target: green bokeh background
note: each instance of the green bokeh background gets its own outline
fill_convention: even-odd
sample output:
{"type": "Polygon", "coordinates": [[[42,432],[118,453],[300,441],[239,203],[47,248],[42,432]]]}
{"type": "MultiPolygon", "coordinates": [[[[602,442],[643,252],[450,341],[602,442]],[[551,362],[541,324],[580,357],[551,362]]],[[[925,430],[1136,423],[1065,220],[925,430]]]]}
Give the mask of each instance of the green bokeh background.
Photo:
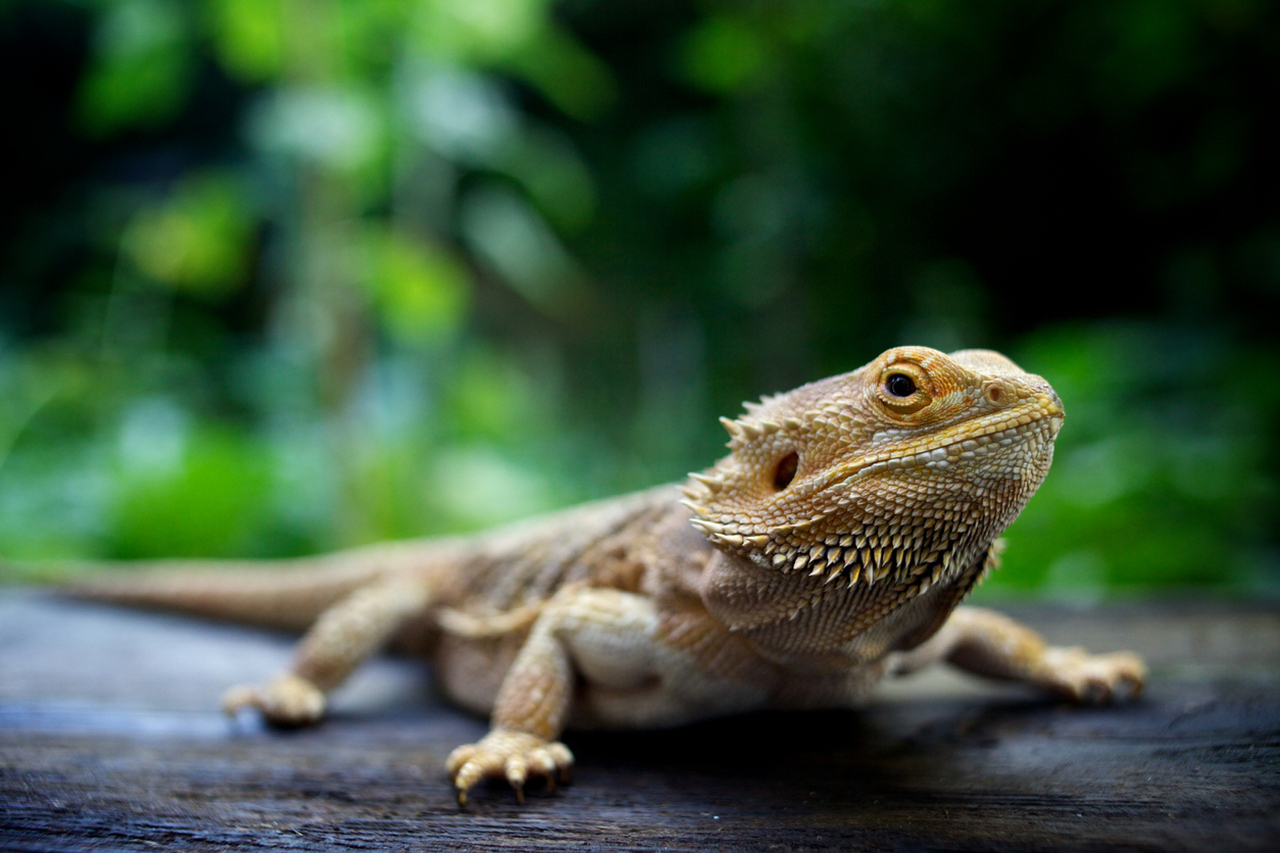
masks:
{"type": "Polygon", "coordinates": [[[403,537],[467,530],[680,477],[724,452],[716,415],[737,413],[741,401],[861,365],[892,344],[998,348],[1055,384],[1069,412],[1053,473],[1011,533],[1004,563],[982,594],[1018,592],[1081,599],[1174,587],[1273,595],[1280,587],[1276,439],[1280,432],[1280,166],[1280,6],[1260,0],[797,0],[783,3],[633,0],[10,0],[0,3],[0,103],[11,153],[1,166],[6,205],[0,213],[0,555],[0,581],[39,578],[41,560],[175,556],[285,556],[403,537]]]}

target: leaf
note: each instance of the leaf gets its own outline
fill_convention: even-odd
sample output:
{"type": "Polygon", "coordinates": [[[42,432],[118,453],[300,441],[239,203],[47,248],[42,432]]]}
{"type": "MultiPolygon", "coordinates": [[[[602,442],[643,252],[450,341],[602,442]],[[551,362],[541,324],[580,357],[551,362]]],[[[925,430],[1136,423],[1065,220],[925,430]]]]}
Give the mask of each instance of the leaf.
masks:
{"type": "Polygon", "coordinates": [[[457,331],[463,324],[470,299],[470,277],[464,266],[441,247],[386,229],[373,229],[365,236],[365,281],[373,294],[382,325],[392,337],[403,343],[412,344],[438,339],[457,331]]]}
{"type": "Polygon", "coordinates": [[[191,178],[178,185],[166,203],[140,211],[127,228],[122,241],[122,250],[138,269],[154,281],[172,289],[212,298],[231,292],[243,283],[246,277],[253,224],[250,211],[237,182],[227,175],[207,174],[191,178]]]}

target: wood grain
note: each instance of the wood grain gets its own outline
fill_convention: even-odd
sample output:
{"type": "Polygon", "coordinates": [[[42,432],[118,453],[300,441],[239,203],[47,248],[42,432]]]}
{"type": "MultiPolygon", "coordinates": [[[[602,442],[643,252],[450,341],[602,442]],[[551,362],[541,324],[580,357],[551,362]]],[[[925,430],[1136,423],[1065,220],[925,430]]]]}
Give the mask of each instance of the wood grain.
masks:
{"type": "Polygon", "coordinates": [[[315,730],[270,732],[248,718],[229,723],[215,711],[219,692],[236,681],[264,677],[288,659],[289,638],[185,619],[64,602],[38,592],[0,591],[0,849],[18,851],[127,850],[722,850],[1273,850],[1280,846],[1280,610],[1255,605],[1147,604],[1087,612],[1031,607],[1014,613],[1058,640],[1101,649],[1130,647],[1149,656],[1155,678],[1142,702],[1117,708],[1077,709],[1013,688],[935,672],[894,684],[879,703],[862,712],[752,715],[664,732],[568,734],[578,759],[575,785],[517,807],[510,792],[497,785],[479,789],[466,810],[457,808],[441,765],[450,748],[483,735],[485,724],[432,698],[426,673],[410,660],[378,660],[335,698],[335,716],[315,730]]]}

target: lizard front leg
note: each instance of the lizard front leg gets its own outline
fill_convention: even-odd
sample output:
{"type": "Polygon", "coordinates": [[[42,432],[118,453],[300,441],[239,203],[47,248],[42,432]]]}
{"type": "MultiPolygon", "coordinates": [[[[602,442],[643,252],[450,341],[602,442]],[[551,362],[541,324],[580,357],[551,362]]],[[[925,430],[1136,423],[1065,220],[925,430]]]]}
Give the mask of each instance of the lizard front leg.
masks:
{"type": "Polygon", "coordinates": [[[339,686],[356,667],[379,650],[396,630],[410,618],[423,612],[430,601],[430,588],[424,577],[397,576],[381,579],[358,589],[323,613],[305,635],[298,648],[291,668],[265,685],[243,685],[232,688],[223,697],[224,708],[230,715],[245,707],[257,708],[269,723],[284,726],[310,725],[320,719],[325,709],[325,694],[339,686]]]}
{"type": "Polygon", "coordinates": [[[956,609],[937,633],[916,649],[896,654],[889,662],[889,673],[904,674],[932,662],[945,660],[962,669],[988,677],[1025,682],[1079,702],[1102,703],[1115,699],[1135,696],[1141,691],[1146,675],[1146,668],[1141,658],[1130,652],[1093,655],[1081,648],[1051,646],[1036,632],[996,612],[980,608],[962,607],[956,609]]]}
{"type": "Polygon", "coordinates": [[[480,742],[459,747],[447,758],[446,767],[456,786],[460,804],[465,803],[467,791],[483,777],[505,777],[522,801],[523,785],[531,772],[553,781],[557,777],[565,780],[574,758],[566,746],[556,740],[568,720],[579,674],[596,686],[603,685],[623,690],[643,684],[653,673],[653,629],[656,621],[652,602],[647,597],[608,589],[567,588],[546,602],[529,631],[528,637],[502,681],[492,714],[491,731],[480,742]]]}
{"type": "Polygon", "coordinates": [[[478,743],[458,747],[445,763],[463,804],[468,790],[483,777],[507,778],[521,799],[523,784],[531,772],[549,780],[565,778],[574,758],[565,746],[555,740],[571,718],[594,726],[631,728],[673,725],[764,706],[768,698],[773,670],[701,610],[660,612],[651,597],[609,589],[569,587],[546,602],[502,682],[495,704],[490,733],[478,743]]]}

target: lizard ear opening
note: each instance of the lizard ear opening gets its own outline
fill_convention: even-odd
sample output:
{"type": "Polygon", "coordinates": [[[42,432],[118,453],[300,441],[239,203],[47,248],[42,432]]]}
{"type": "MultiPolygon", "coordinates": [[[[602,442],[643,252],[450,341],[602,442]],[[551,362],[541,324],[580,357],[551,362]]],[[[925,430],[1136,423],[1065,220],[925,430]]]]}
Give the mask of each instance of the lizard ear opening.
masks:
{"type": "Polygon", "coordinates": [[[797,452],[793,451],[784,457],[779,463],[775,471],[774,480],[774,486],[779,491],[783,490],[790,484],[794,477],[798,468],[799,457],[797,452]]]}

